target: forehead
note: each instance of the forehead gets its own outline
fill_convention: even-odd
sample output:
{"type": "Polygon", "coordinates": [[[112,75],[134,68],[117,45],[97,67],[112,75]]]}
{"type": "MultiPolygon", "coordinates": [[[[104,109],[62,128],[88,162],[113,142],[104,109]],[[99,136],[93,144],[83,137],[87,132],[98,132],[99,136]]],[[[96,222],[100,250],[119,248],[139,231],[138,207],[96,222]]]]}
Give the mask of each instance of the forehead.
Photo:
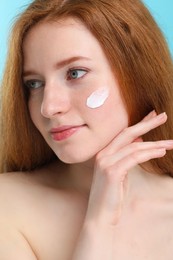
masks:
{"type": "Polygon", "coordinates": [[[97,42],[96,38],[92,35],[92,34],[80,20],[72,18],[66,18],[66,19],[55,21],[42,21],[32,27],[26,35],[23,42],[23,46],[24,50],[27,47],[33,47],[31,46],[37,47],[37,41],[40,48],[40,43],[44,44],[47,40],[51,42],[52,45],[55,40],[58,45],[62,43],[66,45],[70,45],[74,47],[80,45],[81,40],[84,43],[86,39],[89,39],[89,42],[97,42]],[[80,43],[79,41],[80,38],[80,43]]]}
{"type": "MultiPolygon", "coordinates": [[[[75,28],[79,30],[84,29],[82,30],[86,29],[86,27],[79,19],[71,17],[68,17],[66,18],[54,20],[42,20],[39,22],[35,24],[37,25],[32,26],[26,35],[25,39],[36,33],[40,32],[44,32],[45,27],[47,30],[48,28],[53,30],[54,29],[59,30],[63,30],[67,28],[71,29],[70,28],[74,30],[75,28]]],[[[47,32],[48,34],[48,31],[47,32]]]]}
{"type": "Polygon", "coordinates": [[[29,30],[25,38],[23,43],[24,63],[28,65],[37,64],[41,62],[45,65],[48,61],[55,62],[74,56],[83,56],[97,60],[102,61],[106,63],[106,58],[99,42],[91,32],[87,28],[81,21],[73,18],[69,18],[61,20],[52,22],[43,21],[39,23],[29,30]]]}

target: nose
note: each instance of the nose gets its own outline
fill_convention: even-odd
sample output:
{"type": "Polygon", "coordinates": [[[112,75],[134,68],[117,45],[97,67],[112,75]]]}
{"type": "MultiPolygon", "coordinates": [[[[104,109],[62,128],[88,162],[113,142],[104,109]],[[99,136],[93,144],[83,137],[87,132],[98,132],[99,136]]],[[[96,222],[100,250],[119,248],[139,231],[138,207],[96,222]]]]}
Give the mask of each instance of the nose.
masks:
{"type": "Polygon", "coordinates": [[[41,107],[41,113],[44,117],[49,118],[50,118],[58,114],[63,114],[67,112],[70,108],[70,101],[69,90],[64,86],[60,87],[56,85],[52,86],[45,86],[43,96],[41,107]]]}

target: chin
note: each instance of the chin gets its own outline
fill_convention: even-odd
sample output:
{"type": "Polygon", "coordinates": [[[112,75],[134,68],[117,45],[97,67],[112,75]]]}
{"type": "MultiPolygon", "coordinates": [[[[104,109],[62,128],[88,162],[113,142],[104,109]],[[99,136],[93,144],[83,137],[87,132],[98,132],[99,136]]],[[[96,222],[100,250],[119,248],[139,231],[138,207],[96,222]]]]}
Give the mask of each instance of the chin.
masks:
{"type": "Polygon", "coordinates": [[[77,153],[70,154],[64,153],[60,153],[62,154],[56,154],[59,160],[63,162],[63,163],[70,164],[74,164],[83,163],[89,161],[93,161],[93,160],[95,157],[95,155],[91,155],[90,153],[90,156],[85,154],[77,153]]]}

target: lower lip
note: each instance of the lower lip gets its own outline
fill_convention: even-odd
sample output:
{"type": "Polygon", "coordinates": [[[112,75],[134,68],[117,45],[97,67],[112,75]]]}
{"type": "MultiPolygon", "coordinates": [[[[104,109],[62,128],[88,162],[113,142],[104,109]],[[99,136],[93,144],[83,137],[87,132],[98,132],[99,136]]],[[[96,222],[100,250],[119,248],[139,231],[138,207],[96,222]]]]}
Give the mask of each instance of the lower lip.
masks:
{"type": "Polygon", "coordinates": [[[80,130],[83,126],[78,126],[80,127],[73,127],[66,130],[60,132],[56,132],[51,134],[53,139],[56,141],[60,141],[64,140],[68,138],[80,130]]]}

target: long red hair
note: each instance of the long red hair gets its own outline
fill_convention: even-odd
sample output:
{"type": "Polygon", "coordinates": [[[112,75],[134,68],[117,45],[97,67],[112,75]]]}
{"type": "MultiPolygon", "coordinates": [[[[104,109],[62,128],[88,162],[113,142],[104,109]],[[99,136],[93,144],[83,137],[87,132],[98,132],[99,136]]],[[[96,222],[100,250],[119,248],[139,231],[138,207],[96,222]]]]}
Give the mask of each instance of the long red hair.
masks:
{"type": "MultiPolygon", "coordinates": [[[[81,20],[99,41],[121,86],[121,93],[129,115],[129,125],[135,124],[153,109],[158,113],[165,111],[168,116],[168,121],[163,125],[145,135],[143,140],[150,140],[173,139],[173,65],[170,53],[166,42],[161,32],[150,13],[140,0],[65,0],[36,0],[20,15],[15,24],[12,31],[6,67],[2,84],[1,105],[0,164],[0,172],[10,171],[29,170],[47,163],[54,159],[55,156],[31,121],[27,105],[28,101],[28,94],[23,87],[22,76],[23,57],[22,54],[22,44],[26,34],[36,24],[43,20],[54,21],[68,17],[73,17],[81,20]]],[[[151,160],[150,163],[158,173],[162,173],[173,176],[173,152],[169,150],[164,158],[151,160]]]]}

